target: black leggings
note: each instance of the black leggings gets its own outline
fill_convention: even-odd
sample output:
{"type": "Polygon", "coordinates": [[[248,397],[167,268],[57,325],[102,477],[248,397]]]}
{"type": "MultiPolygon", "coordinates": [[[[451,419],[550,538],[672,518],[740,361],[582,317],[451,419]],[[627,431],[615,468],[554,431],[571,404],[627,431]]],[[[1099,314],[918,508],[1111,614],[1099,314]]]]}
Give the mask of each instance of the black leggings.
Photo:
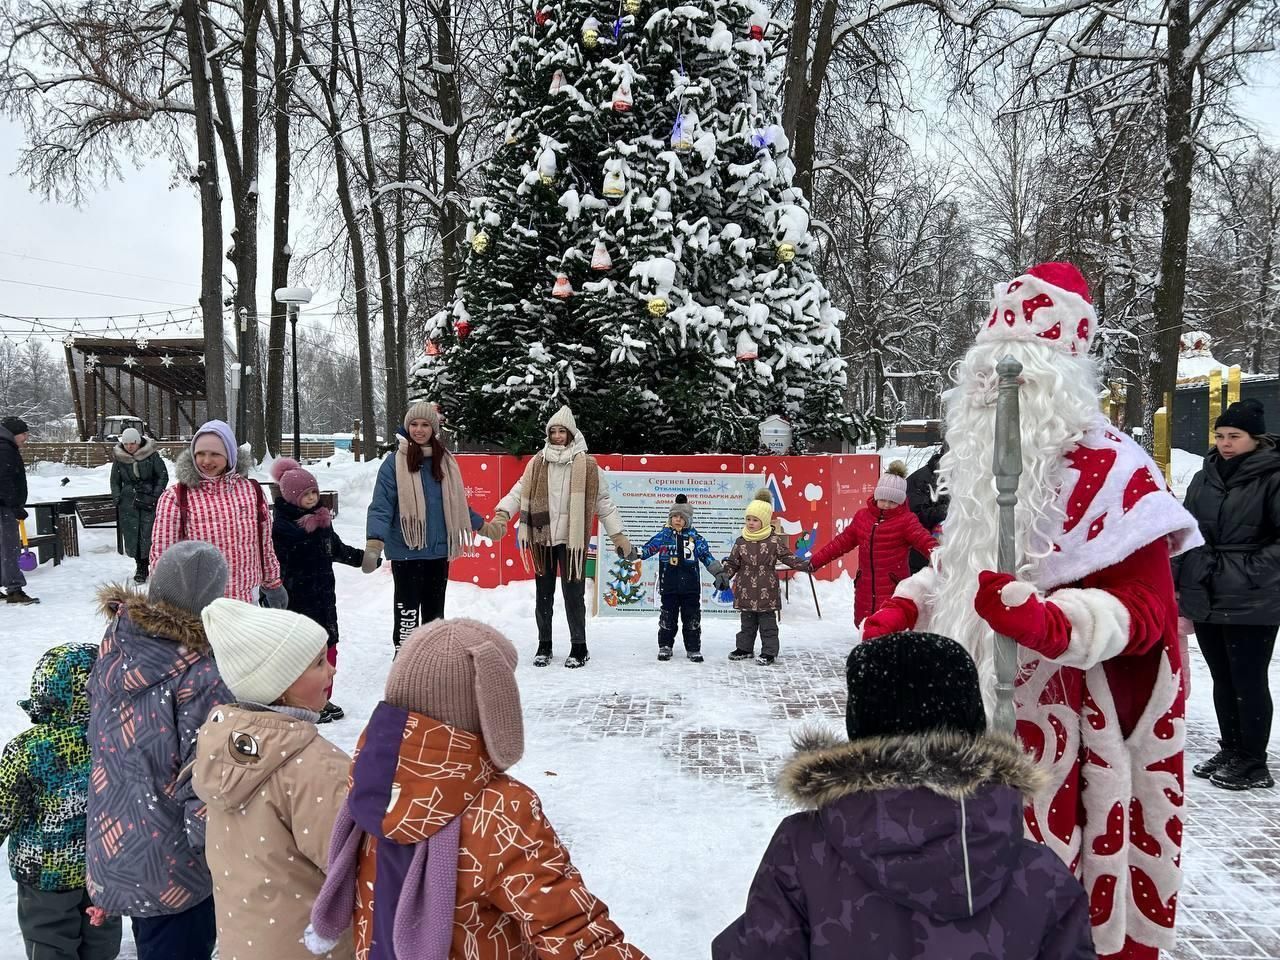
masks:
{"type": "Polygon", "coordinates": [[[397,649],[417,627],[444,617],[449,562],[446,558],[391,561],[394,586],[393,643],[397,649]]]}
{"type": "Polygon", "coordinates": [[[1237,751],[1253,759],[1265,760],[1271,725],[1273,708],[1268,681],[1268,667],[1272,657],[1278,627],[1274,625],[1227,625],[1196,622],[1195,627],[1197,640],[1210,671],[1213,683],[1213,696],[1223,747],[1237,751]]]}

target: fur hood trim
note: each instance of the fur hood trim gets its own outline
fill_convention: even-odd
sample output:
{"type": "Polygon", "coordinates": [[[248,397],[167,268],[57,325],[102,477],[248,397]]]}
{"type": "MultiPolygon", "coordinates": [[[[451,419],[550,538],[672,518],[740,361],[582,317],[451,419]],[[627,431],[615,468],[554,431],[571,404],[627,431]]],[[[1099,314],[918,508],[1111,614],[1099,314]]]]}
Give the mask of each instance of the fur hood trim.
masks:
{"type": "MultiPolygon", "coordinates": [[[[190,489],[197,489],[203,480],[196,466],[189,446],[179,453],[174,462],[174,472],[178,482],[190,489]]],[[[235,472],[241,476],[248,478],[252,462],[252,453],[248,444],[242,444],[238,452],[235,472]]]]}
{"type": "Polygon", "coordinates": [[[150,636],[170,641],[177,645],[202,655],[213,655],[200,617],[167,603],[150,601],[145,593],[124,585],[105,585],[96,593],[100,611],[107,619],[114,619],[120,606],[126,606],[129,618],[138,628],[150,636]]]}
{"type": "Polygon", "coordinates": [[[1013,786],[1027,798],[1043,788],[1048,779],[1011,737],[990,733],[977,737],[946,731],[915,735],[868,738],[852,742],[839,740],[827,731],[806,728],[795,737],[796,755],[784,766],[779,787],[789,799],[804,808],[819,809],[851,794],[922,787],[955,800],[968,798],[988,785],[1013,786]]]}
{"type": "Polygon", "coordinates": [[[117,442],[113,449],[113,455],[116,461],[125,465],[136,462],[141,463],[159,450],[156,443],[151,437],[144,437],[136,453],[130,454],[125,450],[122,443],[117,442]]]}

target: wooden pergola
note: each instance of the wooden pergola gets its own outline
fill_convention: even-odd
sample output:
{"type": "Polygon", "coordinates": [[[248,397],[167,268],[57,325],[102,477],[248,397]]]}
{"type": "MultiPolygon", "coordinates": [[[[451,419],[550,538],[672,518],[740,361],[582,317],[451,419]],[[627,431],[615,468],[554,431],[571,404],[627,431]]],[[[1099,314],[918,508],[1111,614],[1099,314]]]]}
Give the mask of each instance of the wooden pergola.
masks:
{"type": "Polygon", "coordinates": [[[64,341],[65,356],[80,437],[83,442],[99,434],[104,418],[114,415],[130,415],[143,420],[158,439],[187,436],[204,420],[200,409],[207,399],[204,360],[204,342],[200,339],[157,339],[153,340],[74,337],[64,341]]]}

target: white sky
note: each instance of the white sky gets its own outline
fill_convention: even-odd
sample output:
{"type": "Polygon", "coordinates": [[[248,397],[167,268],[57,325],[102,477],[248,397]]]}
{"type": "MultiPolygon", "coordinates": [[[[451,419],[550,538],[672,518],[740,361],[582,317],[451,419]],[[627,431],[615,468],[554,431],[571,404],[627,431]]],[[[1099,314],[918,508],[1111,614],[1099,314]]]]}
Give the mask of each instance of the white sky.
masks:
{"type": "MultiPolygon", "coordinates": [[[[139,322],[138,314],[172,309],[179,323],[167,333],[183,336],[199,293],[200,241],[198,198],[185,181],[170,190],[170,171],[162,162],[127,170],[123,180],[91,193],[82,208],[45,201],[29,192],[24,178],[12,175],[24,137],[20,126],[0,118],[0,313],[38,317],[113,316],[115,328],[130,336],[139,322]]],[[[1280,145],[1280,58],[1272,57],[1259,66],[1251,86],[1242,92],[1241,109],[1270,143],[1280,145]]],[[[264,178],[262,195],[266,211],[260,236],[263,259],[260,269],[259,310],[268,311],[270,292],[270,183],[264,178]]],[[[31,328],[0,317],[0,334],[19,339],[31,328]]],[[[334,292],[316,289],[316,314],[333,309],[319,305],[334,298],[334,292]]],[[[292,277],[290,282],[318,287],[306,277],[292,277]]],[[[111,325],[104,319],[84,322],[98,328],[111,325]]],[[[304,254],[295,231],[295,255],[304,254]]],[[[329,319],[316,317],[314,322],[328,326],[329,319]]],[[[152,317],[143,322],[155,322],[165,317],[152,317]]],[[[188,331],[198,335],[198,323],[188,331]]]]}

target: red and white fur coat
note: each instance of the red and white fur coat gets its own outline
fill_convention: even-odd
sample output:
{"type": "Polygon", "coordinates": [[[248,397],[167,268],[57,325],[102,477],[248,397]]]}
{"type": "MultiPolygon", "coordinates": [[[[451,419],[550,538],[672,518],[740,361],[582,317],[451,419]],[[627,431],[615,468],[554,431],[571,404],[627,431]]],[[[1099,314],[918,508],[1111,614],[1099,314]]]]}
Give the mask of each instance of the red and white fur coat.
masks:
{"type": "MultiPolygon", "coordinates": [[[[972,588],[979,613],[1019,640],[1019,671],[1015,696],[1018,737],[1052,779],[1025,809],[1029,835],[1049,846],[1072,868],[1089,893],[1095,945],[1101,957],[1150,958],[1173,946],[1182,835],[1184,712],[1176,605],[1169,558],[1202,543],[1196,523],[1168,491],[1155,465],[1133,441],[1099,421],[1065,457],[1057,505],[1065,519],[1050,554],[1031,567],[1030,581],[990,578],[986,613],[978,582],[972,588]]],[[[899,585],[888,608],[867,625],[866,637],[909,627],[947,633],[947,623],[929,624],[933,602],[945,573],[929,568],[899,585]]]]}

